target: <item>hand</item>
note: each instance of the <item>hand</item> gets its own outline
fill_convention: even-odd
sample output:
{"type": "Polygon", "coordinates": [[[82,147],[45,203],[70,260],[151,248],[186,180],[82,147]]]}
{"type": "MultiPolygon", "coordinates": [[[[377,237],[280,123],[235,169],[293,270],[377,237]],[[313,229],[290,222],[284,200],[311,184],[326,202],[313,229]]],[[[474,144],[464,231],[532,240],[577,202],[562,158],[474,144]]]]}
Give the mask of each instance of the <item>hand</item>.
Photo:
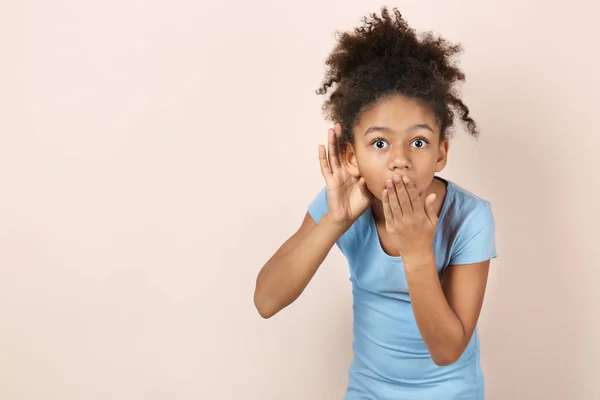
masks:
{"type": "Polygon", "coordinates": [[[405,177],[395,176],[393,181],[388,179],[387,186],[382,195],[382,199],[386,230],[393,238],[393,245],[402,257],[406,258],[428,254],[432,252],[433,240],[438,222],[438,218],[433,206],[436,195],[432,194],[427,197],[425,201],[421,199],[414,185],[405,177]]]}
{"type": "Polygon", "coordinates": [[[363,177],[357,178],[352,176],[341,163],[336,151],[336,141],[341,135],[341,124],[335,124],[334,129],[328,129],[328,155],[323,145],[319,145],[319,155],[321,171],[326,182],[327,189],[328,211],[334,223],[341,224],[351,224],[369,207],[373,199],[373,195],[368,189],[363,177]]]}

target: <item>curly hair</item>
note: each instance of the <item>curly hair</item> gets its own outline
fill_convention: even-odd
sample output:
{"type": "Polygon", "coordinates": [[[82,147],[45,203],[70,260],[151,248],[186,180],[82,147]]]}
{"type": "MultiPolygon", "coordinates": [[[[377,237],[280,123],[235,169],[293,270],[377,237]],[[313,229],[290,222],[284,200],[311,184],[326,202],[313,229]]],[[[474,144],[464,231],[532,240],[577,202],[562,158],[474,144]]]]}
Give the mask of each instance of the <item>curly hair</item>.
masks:
{"type": "Polygon", "coordinates": [[[342,124],[342,134],[338,143],[338,150],[343,151],[342,143],[347,142],[354,144],[353,127],[364,111],[377,102],[392,95],[401,95],[423,102],[432,109],[439,125],[441,138],[450,138],[456,111],[472,137],[478,137],[478,130],[475,122],[469,115],[469,109],[457,95],[457,84],[465,81],[465,75],[454,63],[454,57],[463,51],[461,45],[450,43],[428,31],[419,35],[409,27],[399,11],[394,7],[394,18],[384,6],[379,17],[375,14],[363,18],[364,25],[356,28],[352,32],[336,33],[338,40],[337,44],[326,60],[327,70],[322,86],[317,90],[317,94],[326,95],[329,90],[330,95],[323,105],[323,111],[326,118],[342,124]]]}

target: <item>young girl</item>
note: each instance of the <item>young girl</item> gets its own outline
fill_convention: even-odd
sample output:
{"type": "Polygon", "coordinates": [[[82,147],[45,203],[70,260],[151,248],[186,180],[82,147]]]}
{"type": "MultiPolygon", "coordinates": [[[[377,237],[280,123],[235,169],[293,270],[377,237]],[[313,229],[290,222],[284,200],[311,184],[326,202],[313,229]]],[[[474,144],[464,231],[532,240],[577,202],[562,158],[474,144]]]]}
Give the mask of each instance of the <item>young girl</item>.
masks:
{"type": "Polygon", "coordinates": [[[483,399],[484,394],[479,345],[476,328],[484,297],[490,260],[496,256],[493,214],[489,203],[448,180],[435,175],[446,167],[450,129],[457,114],[473,137],[478,135],[476,125],[469,115],[469,110],[457,96],[455,86],[466,78],[451,60],[462,49],[430,34],[417,36],[395,8],[392,16],[384,6],[380,17],[374,14],[353,32],[343,34],[327,61],[329,69],[319,94],[331,93],[323,108],[335,125],[328,133],[328,150],[319,146],[319,160],[326,185],[310,205],[301,227],[291,236],[262,268],[257,279],[254,302],[263,318],[269,318],[293,302],[303,291],[335,243],[348,260],[353,294],[354,359],[350,368],[346,400],[462,399],[475,400],[483,399]]]}

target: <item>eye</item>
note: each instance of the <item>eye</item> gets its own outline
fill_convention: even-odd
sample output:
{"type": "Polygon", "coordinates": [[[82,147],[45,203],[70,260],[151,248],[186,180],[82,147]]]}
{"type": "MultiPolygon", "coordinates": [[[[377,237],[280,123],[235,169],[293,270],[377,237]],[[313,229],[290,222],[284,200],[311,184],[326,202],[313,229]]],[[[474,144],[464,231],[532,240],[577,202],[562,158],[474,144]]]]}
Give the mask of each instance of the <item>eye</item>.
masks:
{"type": "Polygon", "coordinates": [[[421,149],[427,147],[429,143],[424,139],[415,139],[411,144],[411,146],[421,149]]]}
{"type": "Polygon", "coordinates": [[[384,149],[388,144],[387,142],[381,139],[376,139],[376,140],[372,142],[371,146],[377,149],[384,149]]]}

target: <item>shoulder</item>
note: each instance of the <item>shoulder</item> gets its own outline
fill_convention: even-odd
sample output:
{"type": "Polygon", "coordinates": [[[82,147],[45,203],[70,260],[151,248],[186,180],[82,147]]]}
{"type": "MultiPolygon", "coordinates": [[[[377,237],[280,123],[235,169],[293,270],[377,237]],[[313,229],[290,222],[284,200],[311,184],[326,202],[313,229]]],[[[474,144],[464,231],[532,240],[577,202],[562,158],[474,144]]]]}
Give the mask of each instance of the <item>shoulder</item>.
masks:
{"type": "Polygon", "coordinates": [[[493,218],[492,205],[488,200],[476,195],[463,187],[449,180],[448,185],[447,200],[449,204],[445,205],[447,216],[452,220],[454,224],[462,225],[481,220],[488,221],[493,218]]]}
{"type": "Polygon", "coordinates": [[[446,212],[444,216],[445,233],[451,240],[451,264],[466,264],[485,260],[496,257],[495,238],[495,220],[491,203],[487,200],[452,182],[449,182],[447,199],[449,203],[445,204],[446,212]]]}
{"type": "Polygon", "coordinates": [[[319,190],[313,198],[308,207],[308,211],[311,216],[316,223],[318,223],[322,217],[326,214],[328,209],[327,194],[327,187],[325,186],[319,190]]]}

